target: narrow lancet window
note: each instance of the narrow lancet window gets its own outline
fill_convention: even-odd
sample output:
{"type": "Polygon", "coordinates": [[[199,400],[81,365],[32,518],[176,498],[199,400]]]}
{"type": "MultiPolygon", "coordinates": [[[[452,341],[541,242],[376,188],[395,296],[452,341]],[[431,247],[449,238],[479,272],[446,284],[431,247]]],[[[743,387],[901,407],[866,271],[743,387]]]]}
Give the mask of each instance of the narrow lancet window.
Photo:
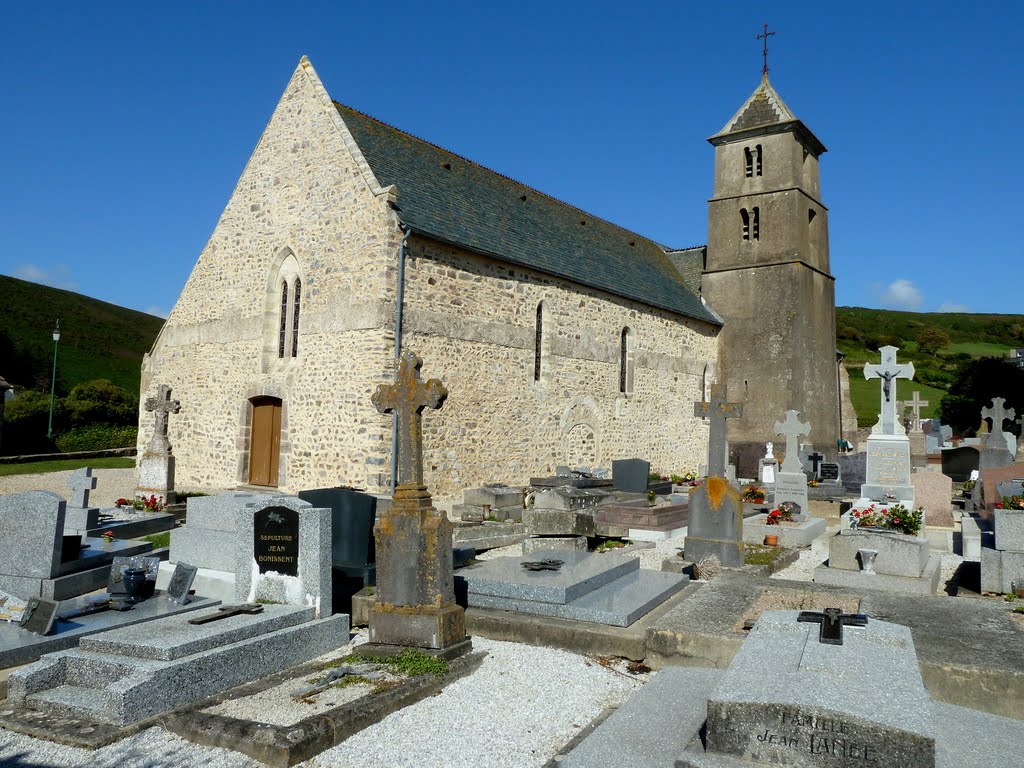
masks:
{"type": "Polygon", "coordinates": [[[750,217],[746,208],[744,208],[740,209],[742,240],[750,240],[750,217]]]}
{"type": "Polygon", "coordinates": [[[755,240],[759,240],[759,207],[755,206],[752,210],[752,218],[750,230],[751,232],[751,239],[755,240]]]}
{"type": "Polygon", "coordinates": [[[535,344],[534,381],[540,381],[541,377],[542,359],[543,323],[543,301],[537,305],[536,315],[535,344]]]}
{"type": "Polygon", "coordinates": [[[288,295],[288,286],[287,281],[282,281],[282,287],[279,332],[278,357],[281,358],[285,357],[287,325],[288,295]]]}
{"type": "Polygon", "coordinates": [[[753,153],[749,147],[744,147],[745,171],[745,175],[749,178],[754,175],[754,164],[753,153]]]}
{"type": "Polygon", "coordinates": [[[294,292],[292,304],[293,308],[292,332],[291,347],[291,357],[297,357],[301,294],[301,280],[296,278],[294,284],[294,292]]]}
{"type": "Polygon", "coordinates": [[[758,144],[755,148],[754,153],[755,157],[754,158],[755,172],[758,177],[762,176],[762,145],[758,144]]]}

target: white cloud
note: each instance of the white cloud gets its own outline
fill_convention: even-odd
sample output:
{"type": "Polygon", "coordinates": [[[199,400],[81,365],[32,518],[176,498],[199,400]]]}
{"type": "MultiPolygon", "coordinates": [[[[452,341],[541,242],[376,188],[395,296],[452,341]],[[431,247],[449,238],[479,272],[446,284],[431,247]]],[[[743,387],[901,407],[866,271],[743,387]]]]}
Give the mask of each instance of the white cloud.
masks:
{"type": "Polygon", "coordinates": [[[72,280],[70,271],[66,266],[58,265],[48,271],[33,264],[26,263],[18,266],[13,272],[13,276],[24,280],[69,290],[76,290],[79,285],[72,280]]]}
{"type": "Polygon", "coordinates": [[[897,279],[890,284],[883,295],[882,300],[889,308],[902,310],[915,311],[919,309],[923,301],[921,293],[917,287],[908,279],[897,279]]]}
{"type": "Polygon", "coordinates": [[[970,312],[969,306],[948,301],[945,301],[941,304],[940,304],[936,311],[940,313],[965,313],[970,312]]]}
{"type": "Polygon", "coordinates": [[[147,314],[159,317],[166,319],[169,313],[169,311],[155,305],[151,305],[146,308],[142,311],[147,314]]]}

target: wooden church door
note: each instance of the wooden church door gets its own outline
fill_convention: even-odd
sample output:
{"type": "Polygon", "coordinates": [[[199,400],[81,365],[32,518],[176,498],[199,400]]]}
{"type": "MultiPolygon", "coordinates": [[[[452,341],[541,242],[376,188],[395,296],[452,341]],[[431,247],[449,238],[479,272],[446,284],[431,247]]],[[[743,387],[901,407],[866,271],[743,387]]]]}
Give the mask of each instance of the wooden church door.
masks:
{"type": "Polygon", "coordinates": [[[282,401],[276,398],[262,397],[252,399],[252,413],[249,470],[248,483],[254,485],[277,487],[278,481],[282,401]]]}

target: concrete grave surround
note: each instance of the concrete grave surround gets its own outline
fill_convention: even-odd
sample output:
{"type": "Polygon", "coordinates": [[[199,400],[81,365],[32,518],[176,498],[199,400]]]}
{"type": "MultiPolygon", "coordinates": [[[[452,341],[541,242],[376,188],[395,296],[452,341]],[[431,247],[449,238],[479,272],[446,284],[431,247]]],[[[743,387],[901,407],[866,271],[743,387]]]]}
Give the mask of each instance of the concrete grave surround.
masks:
{"type": "Polygon", "coordinates": [[[814,572],[814,583],[863,589],[873,589],[912,593],[933,594],[937,591],[941,574],[941,560],[938,554],[930,554],[928,540],[923,536],[911,536],[893,531],[858,528],[844,528],[829,540],[829,558],[826,564],[818,566],[814,572]],[[877,552],[872,569],[867,569],[862,554],[864,550],[877,552]]]}
{"type": "Polygon", "coordinates": [[[1024,510],[995,509],[993,513],[993,523],[994,535],[991,541],[991,546],[981,546],[981,587],[984,592],[1011,593],[1017,587],[1024,586],[1024,510]]]}
{"type": "Polygon", "coordinates": [[[331,616],[332,610],[331,568],[332,564],[331,509],[317,508],[295,496],[268,496],[235,509],[236,566],[235,571],[235,600],[240,603],[250,603],[265,600],[291,605],[314,607],[316,617],[331,616]],[[271,571],[261,573],[253,552],[255,514],[259,511],[271,507],[282,507],[298,512],[298,572],[294,577],[271,571]]]}
{"type": "Polygon", "coordinates": [[[990,467],[983,470],[979,482],[975,487],[976,491],[980,484],[984,503],[984,510],[983,514],[990,517],[999,499],[997,488],[999,483],[1012,480],[1024,479],[1024,464],[1012,464],[1004,467],[990,467]]]}
{"type": "Polygon", "coordinates": [[[911,476],[911,483],[914,488],[915,504],[924,509],[924,518],[928,526],[934,527],[953,528],[952,509],[952,479],[942,473],[923,471],[914,471],[911,476]]]}

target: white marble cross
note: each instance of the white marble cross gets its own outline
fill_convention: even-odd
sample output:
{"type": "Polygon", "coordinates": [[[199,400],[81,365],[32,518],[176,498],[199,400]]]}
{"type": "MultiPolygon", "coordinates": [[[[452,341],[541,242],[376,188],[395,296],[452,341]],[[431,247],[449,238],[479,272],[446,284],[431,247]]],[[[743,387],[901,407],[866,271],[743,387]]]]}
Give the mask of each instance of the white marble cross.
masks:
{"type": "Polygon", "coordinates": [[[1014,419],[1016,413],[1014,408],[1004,409],[1005,399],[1001,397],[992,399],[992,406],[981,409],[981,415],[983,419],[988,418],[992,420],[991,434],[986,442],[985,447],[1010,449],[1003,431],[1003,421],[1014,419]]]}
{"type": "Polygon", "coordinates": [[[881,409],[879,421],[872,429],[873,434],[894,435],[905,435],[905,428],[897,421],[896,400],[896,379],[913,379],[915,371],[913,363],[897,364],[896,355],[898,348],[891,346],[880,347],[881,364],[867,363],[864,367],[864,375],[866,379],[878,379],[882,380],[881,395],[881,409]]]}
{"type": "Polygon", "coordinates": [[[76,508],[88,508],[90,490],[95,489],[97,484],[97,478],[93,477],[91,468],[86,467],[73,472],[68,479],[68,484],[71,489],[71,496],[68,502],[68,506],[76,508]]]}
{"type": "Polygon", "coordinates": [[[798,410],[787,410],[785,421],[775,423],[774,427],[777,433],[786,436],[786,450],[781,469],[782,473],[802,473],[802,467],[799,457],[799,437],[810,435],[810,425],[805,422],[800,422],[798,410]]]}

